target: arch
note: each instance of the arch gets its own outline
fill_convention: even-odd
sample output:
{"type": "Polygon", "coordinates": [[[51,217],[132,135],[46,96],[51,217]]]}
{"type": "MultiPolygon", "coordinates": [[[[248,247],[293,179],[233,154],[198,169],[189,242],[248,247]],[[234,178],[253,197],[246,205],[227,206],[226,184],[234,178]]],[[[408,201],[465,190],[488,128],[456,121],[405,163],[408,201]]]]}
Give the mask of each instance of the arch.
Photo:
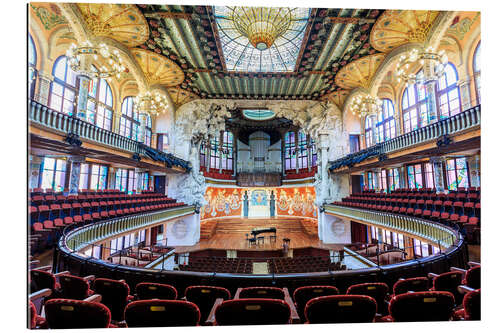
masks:
{"type": "Polygon", "coordinates": [[[68,64],[66,56],[62,55],[55,60],[53,66],[51,73],[54,79],[51,84],[49,95],[49,107],[58,111],[72,115],[74,112],[74,103],[76,96],[77,77],[76,73],[72,71],[68,64]]]}
{"type": "Polygon", "coordinates": [[[458,72],[455,66],[452,62],[448,62],[448,63],[445,67],[445,71],[442,77],[438,80],[437,85],[437,101],[439,113],[439,119],[448,118],[446,117],[452,116],[461,112],[461,108],[460,91],[458,86],[458,82],[459,78],[458,72]]]}
{"type": "Polygon", "coordinates": [[[438,50],[440,42],[456,16],[460,12],[456,11],[443,11],[439,13],[427,35],[425,46],[431,46],[438,50]]]}
{"type": "Polygon", "coordinates": [[[38,71],[45,72],[49,72],[46,62],[47,57],[48,53],[48,46],[46,38],[42,36],[42,28],[39,24],[37,20],[29,19],[29,23],[28,32],[33,39],[37,55],[37,63],[36,67],[38,71]]]}

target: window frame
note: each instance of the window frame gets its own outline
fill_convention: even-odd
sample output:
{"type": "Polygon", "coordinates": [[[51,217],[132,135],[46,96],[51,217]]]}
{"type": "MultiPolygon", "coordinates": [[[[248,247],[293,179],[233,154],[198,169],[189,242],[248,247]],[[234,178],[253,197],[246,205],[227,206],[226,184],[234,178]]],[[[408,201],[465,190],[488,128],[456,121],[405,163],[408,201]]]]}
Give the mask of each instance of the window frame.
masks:
{"type": "MultiPolygon", "coordinates": [[[[425,85],[421,84],[411,84],[406,87],[403,92],[401,102],[401,114],[403,122],[403,126],[402,133],[408,133],[412,131],[425,126],[429,124],[429,115],[427,107],[427,100],[429,97],[425,85]],[[415,102],[414,104],[410,104],[410,89],[412,89],[414,94],[415,102]],[[412,115],[412,111],[416,111],[416,127],[413,127],[412,119],[415,119],[412,115]],[[423,90],[424,94],[424,98],[419,100],[419,90],[420,86],[423,90]],[[405,119],[408,113],[408,119],[410,123],[407,130],[407,119],[405,119]],[[423,121],[424,112],[426,117],[426,122],[423,121]],[[404,107],[405,103],[405,99],[407,104],[406,108],[404,107]],[[425,112],[423,111],[425,107],[425,112]]],[[[423,71],[419,70],[416,75],[419,76],[423,75],[423,71]]]]}
{"type": "Polygon", "coordinates": [[[365,142],[366,148],[373,146],[375,143],[375,136],[374,125],[371,117],[367,116],[366,118],[365,116],[365,142]]]}
{"type": "Polygon", "coordinates": [[[446,175],[445,179],[446,183],[446,188],[451,191],[456,191],[460,187],[458,181],[458,170],[463,170],[461,169],[457,169],[457,160],[460,159],[464,159],[467,178],[466,177],[467,183],[465,187],[465,188],[469,188],[471,183],[470,180],[470,169],[469,164],[466,157],[453,157],[455,158],[450,158],[445,161],[445,169],[446,175]],[[452,172],[453,173],[455,177],[455,182],[457,182],[455,190],[451,188],[451,183],[449,177],[449,176],[452,172]],[[453,169],[449,169],[448,166],[450,161],[453,161],[454,167],[453,169]]]}
{"type": "Polygon", "coordinates": [[[458,73],[454,64],[449,61],[445,67],[445,72],[441,78],[437,81],[436,88],[436,94],[438,114],[438,119],[441,120],[460,113],[463,111],[462,108],[460,89],[459,90],[458,84],[459,78],[458,73]],[[457,96],[454,100],[458,100],[458,112],[452,114],[451,109],[451,105],[450,95],[453,91],[457,91],[457,96]],[[448,85],[448,74],[451,74],[446,71],[447,68],[451,68],[453,70],[452,72],[455,76],[456,80],[452,83],[448,85]],[[443,116],[443,106],[445,103],[441,104],[441,97],[446,95],[446,105],[448,106],[448,114],[443,116]],[[447,86],[443,87],[440,87],[441,80],[445,80],[447,86]]]}
{"type": "Polygon", "coordinates": [[[32,98],[34,97],[36,83],[38,76],[37,63],[38,57],[35,43],[33,38],[31,34],[28,34],[28,96],[32,98]],[[30,50],[31,48],[32,52],[34,62],[30,62],[30,50]],[[31,82],[29,81],[31,78],[31,82]]]}
{"type": "Polygon", "coordinates": [[[86,121],[98,127],[110,131],[114,130],[113,129],[114,108],[113,110],[114,98],[113,93],[109,84],[106,79],[102,78],[90,80],[89,84],[87,105],[86,116],[86,121]],[[104,92],[104,98],[102,95],[102,89],[101,84],[105,83],[104,92]],[[93,90],[95,84],[95,97],[91,93],[91,89],[93,90]],[[111,100],[111,105],[107,104],[107,100],[109,96],[111,100]],[[93,102],[94,108],[92,111],[89,107],[93,102]],[[105,126],[106,124],[106,120],[109,120],[109,128],[105,126]],[[99,123],[99,118],[102,117],[102,124],[99,123]]]}
{"type": "Polygon", "coordinates": [[[139,113],[135,109],[134,100],[134,96],[128,96],[123,99],[121,106],[121,113],[119,125],[119,134],[135,141],[138,141],[140,129],[139,113]],[[128,111],[131,111],[129,116],[128,111]],[[128,129],[128,135],[126,134],[128,129]]]}
{"type": "Polygon", "coordinates": [[[73,72],[68,63],[68,59],[64,54],[56,59],[52,68],[52,72],[53,80],[50,85],[50,91],[49,93],[48,104],[50,108],[59,112],[69,115],[73,115],[77,112],[76,107],[76,101],[78,93],[79,87],[79,82],[78,77],[75,72],[75,84],[73,87],[70,82],[67,82],[68,78],[68,72],[73,72]],[[64,74],[64,79],[59,78],[55,74],[57,67],[62,60],[66,62],[64,74]],[[55,108],[56,107],[52,104],[55,96],[61,97],[61,103],[59,109],[55,108]],[[72,104],[72,112],[64,112],[65,101],[72,104]],[[62,87],[62,95],[57,95],[54,91],[54,85],[58,85],[62,87]],[[72,101],[69,99],[65,98],[67,90],[73,93],[73,97],[72,101]]]}
{"type": "Polygon", "coordinates": [[[480,66],[481,48],[480,50],[481,45],[481,41],[479,41],[474,51],[473,58],[473,70],[474,82],[476,97],[476,105],[482,104],[481,103],[481,88],[480,81],[481,71],[480,66]]]}
{"type": "Polygon", "coordinates": [[[391,99],[383,98],[382,110],[377,114],[377,123],[375,123],[376,143],[384,142],[392,139],[396,137],[396,123],[394,115],[396,111],[393,103],[391,99]],[[392,108],[392,114],[389,114],[391,110],[392,108]]]}
{"type": "Polygon", "coordinates": [[[45,156],[42,161],[41,170],[40,187],[45,189],[49,188],[56,192],[62,192],[66,187],[66,177],[68,169],[68,165],[67,161],[61,158],[45,156]],[[50,183],[51,183],[50,187],[44,187],[44,176],[46,175],[46,171],[52,173],[51,179],[50,183]],[[48,168],[47,163],[47,159],[53,160],[53,165],[51,165],[52,169],[48,168]],[[63,163],[64,167],[63,169],[58,169],[58,162],[60,161],[63,163]],[[62,184],[57,185],[57,179],[63,179],[62,184]],[[61,187],[60,191],[57,186],[61,187]]]}

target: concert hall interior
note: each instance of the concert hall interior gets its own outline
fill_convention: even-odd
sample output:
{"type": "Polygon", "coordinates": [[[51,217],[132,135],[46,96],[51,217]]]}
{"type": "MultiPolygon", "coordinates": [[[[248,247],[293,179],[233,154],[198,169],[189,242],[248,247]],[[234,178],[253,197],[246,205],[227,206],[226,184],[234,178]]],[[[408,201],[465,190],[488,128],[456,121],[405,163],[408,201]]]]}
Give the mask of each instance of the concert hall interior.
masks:
{"type": "Polygon", "coordinates": [[[467,321],[480,320],[481,216],[481,15],[480,11],[216,6],[210,5],[78,3],[28,2],[27,50],[28,186],[28,324],[29,329],[249,325],[380,322],[467,321]]]}

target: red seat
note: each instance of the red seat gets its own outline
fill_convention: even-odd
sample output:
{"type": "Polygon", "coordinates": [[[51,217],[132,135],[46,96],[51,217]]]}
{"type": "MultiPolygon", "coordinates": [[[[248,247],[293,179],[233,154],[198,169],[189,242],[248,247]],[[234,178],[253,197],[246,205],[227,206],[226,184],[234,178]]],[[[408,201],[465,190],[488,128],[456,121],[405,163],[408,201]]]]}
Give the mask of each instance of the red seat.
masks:
{"type": "Polygon", "coordinates": [[[82,300],[88,297],[94,293],[90,289],[89,284],[87,280],[78,276],[68,274],[64,274],[59,277],[60,289],[58,293],[60,298],[82,300]]]}
{"type": "Polygon", "coordinates": [[[383,317],[383,321],[409,322],[430,321],[447,321],[451,318],[455,301],[453,296],[450,292],[442,291],[424,291],[420,292],[406,293],[395,296],[391,299],[389,306],[389,316],[383,317]]]}
{"type": "Polygon", "coordinates": [[[290,321],[290,308],[285,301],[277,299],[267,299],[261,298],[259,299],[243,299],[227,300],[223,302],[216,308],[215,313],[216,325],[257,325],[288,324],[290,321]]]}
{"type": "Polygon", "coordinates": [[[102,296],[102,304],[106,305],[111,312],[111,319],[118,321],[123,321],[124,310],[128,300],[129,300],[129,287],[126,283],[121,281],[104,278],[97,278],[94,282],[93,288],[94,292],[102,296]]]}
{"type": "Polygon", "coordinates": [[[158,299],[167,300],[173,300],[177,299],[177,290],[172,286],[167,284],[153,283],[143,282],[136,285],[136,295],[138,300],[158,299]]]}
{"type": "Polygon", "coordinates": [[[462,282],[462,284],[474,289],[479,289],[481,286],[481,277],[480,273],[481,271],[481,266],[479,265],[471,268],[467,270],[464,278],[462,282]]]}
{"type": "Polygon", "coordinates": [[[352,323],[373,322],[377,309],[377,303],[372,297],[363,295],[334,295],[330,296],[323,296],[311,299],[306,305],[304,312],[305,312],[306,323],[352,323]]]}
{"type": "Polygon", "coordinates": [[[386,313],[385,299],[389,291],[389,287],[384,283],[363,283],[359,284],[351,285],[348,289],[346,293],[348,295],[364,295],[372,297],[377,303],[377,309],[378,313],[386,313]]]}
{"type": "Polygon", "coordinates": [[[293,295],[293,299],[298,313],[302,320],[305,321],[304,309],[308,301],[314,298],[322,296],[338,295],[339,291],[336,287],[332,286],[325,286],[320,285],[316,286],[306,286],[298,288],[294,291],[293,295]]]}
{"type": "Polygon", "coordinates": [[[464,297],[463,302],[463,308],[459,310],[455,311],[454,315],[455,319],[462,320],[480,320],[481,302],[480,289],[468,292],[464,297]]]}
{"type": "Polygon", "coordinates": [[[132,302],[125,307],[125,320],[128,327],[159,327],[182,326],[194,326],[198,325],[200,318],[200,312],[197,306],[193,303],[181,300],[142,300],[132,302]]]}
{"type": "Polygon", "coordinates": [[[231,298],[231,293],[226,288],[211,286],[191,286],[186,288],[185,292],[184,292],[186,300],[191,302],[197,305],[200,311],[202,321],[206,320],[217,298],[221,298],[227,300],[231,298]]]}
{"type": "Polygon", "coordinates": [[[395,283],[393,287],[393,295],[397,295],[405,293],[412,291],[412,292],[423,291],[429,291],[429,281],[427,277],[415,277],[413,278],[409,278],[400,280],[395,283]]]}
{"type": "Polygon", "coordinates": [[[284,291],[280,288],[272,287],[248,287],[246,288],[242,288],[239,295],[239,298],[256,298],[277,299],[284,299],[285,297],[284,291]]]}
{"type": "Polygon", "coordinates": [[[30,288],[29,292],[32,293],[47,288],[52,290],[54,293],[58,287],[57,283],[56,278],[52,273],[46,271],[33,269],[34,270],[30,270],[30,288]]]}
{"type": "Polygon", "coordinates": [[[459,271],[450,271],[452,272],[447,272],[440,274],[433,279],[433,285],[431,290],[436,291],[447,291],[453,294],[456,300],[461,301],[461,295],[456,288],[462,283],[462,273],[459,271]]]}
{"type": "Polygon", "coordinates": [[[66,329],[89,328],[108,328],[110,325],[110,312],[108,308],[102,304],[98,303],[79,300],[59,299],[53,299],[45,302],[45,310],[48,327],[52,329],[66,329]]]}

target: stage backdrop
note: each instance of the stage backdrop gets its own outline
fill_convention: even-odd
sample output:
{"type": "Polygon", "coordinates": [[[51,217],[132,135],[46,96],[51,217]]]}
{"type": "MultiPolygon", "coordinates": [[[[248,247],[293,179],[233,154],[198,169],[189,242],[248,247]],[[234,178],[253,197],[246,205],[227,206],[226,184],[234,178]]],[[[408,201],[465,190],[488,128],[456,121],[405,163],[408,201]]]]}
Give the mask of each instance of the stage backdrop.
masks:
{"type": "Polygon", "coordinates": [[[282,187],[254,188],[224,188],[208,187],[205,196],[207,203],[201,210],[201,219],[228,217],[243,217],[246,215],[250,217],[267,217],[272,215],[277,216],[291,216],[300,217],[317,218],[317,208],[314,203],[315,199],[315,187],[307,186],[302,187],[290,187],[286,188],[282,187]]]}

